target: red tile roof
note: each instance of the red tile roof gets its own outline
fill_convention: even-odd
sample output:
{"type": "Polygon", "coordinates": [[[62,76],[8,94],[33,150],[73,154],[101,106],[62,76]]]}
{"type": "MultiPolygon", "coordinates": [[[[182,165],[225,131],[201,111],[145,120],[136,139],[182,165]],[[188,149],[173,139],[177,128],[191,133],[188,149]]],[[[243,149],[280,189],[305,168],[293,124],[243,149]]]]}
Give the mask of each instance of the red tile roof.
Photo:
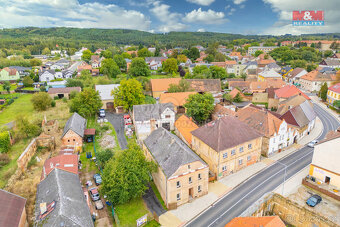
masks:
{"type": "Polygon", "coordinates": [[[91,129],[85,129],[84,131],[84,135],[95,135],[95,129],[93,128],[91,129]]]}
{"type": "Polygon", "coordinates": [[[19,225],[23,210],[24,210],[26,202],[26,199],[17,195],[11,193],[0,189],[0,209],[1,213],[0,218],[0,226],[6,227],[5,226],[11,227],[9,226],[19,226],[19,225]]]}
{"type": "Polygon", "coordinates": [[[279,216],[266,216],[264,217],[237,217],[231,220],[225,227],[284,227],[286,226],[279,216]]]}
{"type": "Polygon", "coordinates": [[[288,98],[295,95],[300,94],[308,100],[310,100],[310,98],[296,87],[297,86],[291,85],[286,85],[286,86],[279,89],[275,90],[275,95],[279,98],[288,98]]]}
{"type": "Polygon", "coordinates": [[[182,115],[182,116],[178,118],[179,119],[175,122],[175,126],[177,129],[188,143],[189,144],[191,145],[192,137],[192,136],[191,132],[197,129],[198,127],[191,119],[184,115],[182,115]]]}
{"type": "Polygon", "coordinates": [[[336,93],[339,93],[340,95],[340,83],[338,83],[328,88],[328,90],[332,91],[336,93]]]}
{"type": "Polygon", "coordinates": [[[42,180],[55,168],[61,169],[75,174],[78,174],[78,155],[74,155],[67,154],[63,155],[59,155],[46,160],[44,164],[43,171],[42,170],[41,180],[42,180]]]}

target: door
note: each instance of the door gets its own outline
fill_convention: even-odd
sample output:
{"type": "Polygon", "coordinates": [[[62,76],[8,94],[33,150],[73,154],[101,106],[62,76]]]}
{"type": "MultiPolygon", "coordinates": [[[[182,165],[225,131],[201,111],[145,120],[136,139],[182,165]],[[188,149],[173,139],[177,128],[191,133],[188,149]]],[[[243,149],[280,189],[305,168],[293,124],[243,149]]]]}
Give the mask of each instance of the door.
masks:
{"type": "Polygon", "coordinates": [[[193,198],[193,188],[190,188],[189,191],[189,198],[193,198]]]}
{"type": "Polygon", "coordinates": [[[326,176],[325,179],[325,183],[328,184],[330,183],[330,177],[326,176]]]}
{"type": "Polygon", "coordinates": [[[170,123],[162,123],[162,127],[168,130],[170,130],[170,123]]]}

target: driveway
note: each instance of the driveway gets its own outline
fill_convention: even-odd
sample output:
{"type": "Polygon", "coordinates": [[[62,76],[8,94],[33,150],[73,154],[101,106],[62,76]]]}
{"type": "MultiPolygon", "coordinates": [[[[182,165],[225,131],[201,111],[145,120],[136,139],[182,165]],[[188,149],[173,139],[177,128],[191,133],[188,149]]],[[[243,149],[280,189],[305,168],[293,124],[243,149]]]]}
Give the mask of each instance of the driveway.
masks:
{"type": "Polygon", "coordinates": [[[143,196],[143,200],[144,200],[150,212],[153,213],[155,212],[156,213],[158,217],[167,211],[164,209],[159,201],[156,196],[151,187],[150,185],[149,187],[143,196]]]}
{"type": "Polygon", "coordinates": [[[111,123],[114,128],[115,129],[119,145],[122,150],[127,149],[127,141],[125,135],[124,127],[124,123],[123,114],[118,114],[114,113],[106,112],[106,119],[111,123]]]}

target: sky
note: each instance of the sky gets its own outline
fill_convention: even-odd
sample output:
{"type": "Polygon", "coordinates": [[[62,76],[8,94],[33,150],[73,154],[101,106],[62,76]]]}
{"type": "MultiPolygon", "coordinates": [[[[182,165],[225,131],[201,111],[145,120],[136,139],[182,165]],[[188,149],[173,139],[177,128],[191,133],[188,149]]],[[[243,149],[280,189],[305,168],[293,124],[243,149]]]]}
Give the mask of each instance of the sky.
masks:
{"type": "Polygon", "coordinates": [[[311,33],[325,33],[340,32],[340,0],[0,0],[0,28],[12,28],[32,26],[37,27],[67,27],[90,28],[119,28],[140,30],[150,32],[163,33],[173,31],[182,31],[215,32],[245,34],[263,34],[278,35],[291,34],[295,35],[311,33]],[[325,26],[292,26],[292,10],[324,10],[325,20],[325,26]]]}

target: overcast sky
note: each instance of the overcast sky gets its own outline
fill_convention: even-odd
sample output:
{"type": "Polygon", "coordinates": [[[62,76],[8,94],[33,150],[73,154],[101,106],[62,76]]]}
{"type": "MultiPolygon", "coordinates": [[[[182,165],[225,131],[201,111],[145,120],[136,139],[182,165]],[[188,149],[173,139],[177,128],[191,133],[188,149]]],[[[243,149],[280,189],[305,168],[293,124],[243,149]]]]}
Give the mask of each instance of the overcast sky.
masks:
{"type": "Polygon", "coordinates": [[[249,34],[271,34],[275,35],[288,34],[340,32],[340,0],[214,0],[5,0],[0,0],[0,26],[6,28],[31,26],[40,27],[58,27],[103,28],[119,28],[134,29],[152,32],[187,31],[204,31],[249,34]],[[292,10],[325,10],[325,26],[315,27],[292,27],[292,10]]]}

